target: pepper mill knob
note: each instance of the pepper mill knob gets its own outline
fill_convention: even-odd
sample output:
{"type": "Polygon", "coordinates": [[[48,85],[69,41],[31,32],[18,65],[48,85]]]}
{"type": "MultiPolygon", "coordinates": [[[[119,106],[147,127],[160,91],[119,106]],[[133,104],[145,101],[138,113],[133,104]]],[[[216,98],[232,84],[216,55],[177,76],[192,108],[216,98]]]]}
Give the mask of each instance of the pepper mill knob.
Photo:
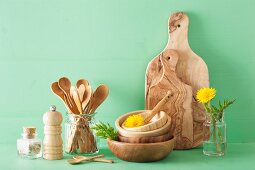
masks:
{"type": "Polygon", "coordinates": [[[50,106],[50,111],[56,111],[56,107],[57,106],[54,105],[50,106]]]}

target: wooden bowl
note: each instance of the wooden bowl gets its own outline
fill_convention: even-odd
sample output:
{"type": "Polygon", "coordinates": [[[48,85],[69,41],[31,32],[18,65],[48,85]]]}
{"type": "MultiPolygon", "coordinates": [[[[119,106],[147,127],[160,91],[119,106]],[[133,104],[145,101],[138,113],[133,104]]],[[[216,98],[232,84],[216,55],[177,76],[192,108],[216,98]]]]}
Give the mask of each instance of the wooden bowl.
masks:
{"type": "Polygon", "coordinates": [[[144,132],[135,132],[124,129],[120,126],[125,121],[128,116],[133,114],[135,113],[142,112],[144,111],[134,111],[136,112],[131,112],[121,116],[115,121],[115,125],[120,135],[126,137],[153,137],[162,135],[168,132],[170,132],[169,131],[171,124],[171,119],[168,115],[167,117],[168,119],[166,124],[162,127],[158,129],[150,131],[144,132]]]}
{"type": "Polygon", "coordinates": [[[175,138],[173,138],[169,140],[164,142],[152,143],[127,143],[116,141],[112,141],[114,140],[107,139],[107,143],[109,148],[114,155],[119,158],[126,161],[135,162],[149,162],[158,161],[166,157],[173,149],[175,142],[175,138]]]}
{"type": "MultiPolygon", "coordinates": [[[[137,127],[129,128],[124,126],[124,122],[123,122],[121,127],[124,129],[131,131],[138,132],[142,132],[149,131],[153,130],[158,129],[165,125],[167,121],[168,120],[167,115],[165,112],[161,111],[160,110],[159,114],[155,115],[149,123],[145,125],[137,127]]],[[[143,117],[146,114],[148,114],[147,111],[142,113],[143,117]]],[[[133,114],[139,114],[139,112],[137,113],[136,111],[134,112],[136,113],[132,112],[133,114]]]]}
{"type": "Polygon", "coordinates": [[[127,137],[119,135],[118,138],[119,136],[119,140],[120,142],[133,143],[150,143],[163,142],[168,140],[172,138],[172,136],[168,131],[166,134],[158,136],[150,137],[127,137]]]}
{"type": "Polygon", "coordinates": [[[118,137],[120,142],[133,143],[150,143],[163,142],[168,140],[172,138],[172,136],[168,131],[166,134],[154,137],[126,137],[119,135],[118,137]]]}

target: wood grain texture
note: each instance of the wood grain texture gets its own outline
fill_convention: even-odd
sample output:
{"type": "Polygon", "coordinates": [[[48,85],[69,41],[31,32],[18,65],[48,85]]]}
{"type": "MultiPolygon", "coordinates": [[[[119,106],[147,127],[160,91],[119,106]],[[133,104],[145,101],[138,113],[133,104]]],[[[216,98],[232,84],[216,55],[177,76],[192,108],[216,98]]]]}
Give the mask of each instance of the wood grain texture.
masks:
{"type": "Polygon", "coordinates": [[[155,64],[159,64],[163,70],[161,75],[156,75],[160,77],[159,82],[149,88],[148,101],[148,105],[149,109],[155,107],[162,97],[169,91],[173,94],[172,99],[163,107],[161,109],[168,113],[173,120],[171,125],[170,134],[173,134],[176,138],[176,144],[175,148],[180,149],[185,149],[193,147],[193,122],[191,105],[192,99],[192,88],[180,81],[175,72],[176,65],[178,60],[178,54],[173,50],[166,50],[159,55],[159,61],[155,64]]]}
{"type": "Polygon", "coordinates": [[[173,138],[169,140],[164,142],[152,143],[127,143],[115,141],[108,139],[107,140],[108,147],[115,156],[123,160],[134,162],[151,162],[160,160],[166,157],[173,149],[175,142],[175,138],[173,138]]]}
{"type": "Polygon", "coordinates": [[[194,147],[202,144],[203,137],[202,132],[203,122],[206,120],[205,113],[202,105],[195,100],[195,95],[198,89],[205,87],[209,87],[209,78],[207,66],[203,60],[196,54],[191,49],[188,42],[188,29],[189,21],[187,15],[182,12],[179,12],[172,14],[169,20],[169,40],[165,50],[151,61],[148,65],[146,73],[146,88],[145,92],[146,102],[146,109],[150,109],[154,107],[157,102],[161,99],[167,89],[177,90],[178,97],[175,100],[181,105],[174,105],[175,111],[173,110],[167,112],[171,117],[174,111],[178,116],[172,118],[173,123],[174,133],[184,135],[187,145],[177,147],[180,140],[176,135],[177,143],[176,147],[179,149],[185,149],[194,147]],[[170,55],[169,64],[164,64],[162,59],[169,54],[173,49],[178,55],[175,62],[170,55]],[[187,132],[184,128],[189,127],[194,130],[191,134],[190,128],[187,132]],[[170,66],[170,69],[165,67],[165,65],[170,66]],[[183,98],[188,95],[188,100],[183,98]],[[179,121],[180,118],[186,121],[179,121]],[[152,95],[152,91],[157,94],[152,95]],[[194,122],[191,124],[190,118],[194,122]],[[183,110],[186,112],[179,111],[179,109],[183,110]],[[178,120],[179,124],[174,120],[178,120]],[[172,66],[176,65],[176,67],[172,66]]]}
{"type": "Polygon", "coordinates": [[[120,142],[133,143],[148,143],[163,142],[168,140],[173,137],[172,136],[171,134],[167,132],[166,134],[158,136],[152,137],[127,137],[121,136],[119,135],[118,137],[120,142]]]}

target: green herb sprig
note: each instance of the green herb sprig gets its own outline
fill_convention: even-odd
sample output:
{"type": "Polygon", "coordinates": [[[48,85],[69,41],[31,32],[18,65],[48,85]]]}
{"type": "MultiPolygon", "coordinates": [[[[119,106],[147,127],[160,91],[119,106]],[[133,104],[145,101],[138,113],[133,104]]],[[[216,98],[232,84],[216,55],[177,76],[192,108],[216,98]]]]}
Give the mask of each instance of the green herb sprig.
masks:
{"type": "Polygon", "coordinates": [[[218,107],[217,107],[213,105],[211,105],[212,112],[213,116],[212,114],[213,118],[217,121],[222,121],[223,113],[223,112],[228,106],[232,105],[235,101],[235,99],[233,100],[224,100],[223,103],[219,100],[218,103],[218,107]]]}
{"type": "Polygon", "coordinates": [[[118,138],[118,132],[112,127],[111,126],[109,123],[105,124],[103,122],[99,121],[99,123],[98,123],[93,127],[91,128],[95,130],[96,130],[96,134],[97,136],[102,138],[105,139],[110,138],[112,140],[117,140],[118,138]]]}

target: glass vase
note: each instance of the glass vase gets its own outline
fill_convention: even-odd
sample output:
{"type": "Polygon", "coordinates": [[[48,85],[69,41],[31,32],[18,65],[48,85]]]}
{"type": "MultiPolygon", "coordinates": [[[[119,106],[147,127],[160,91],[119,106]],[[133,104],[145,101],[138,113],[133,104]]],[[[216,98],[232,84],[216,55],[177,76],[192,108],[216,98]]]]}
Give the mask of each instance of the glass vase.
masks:
{"type": "Polygon", "coordinates": [[[96,122],[95,121],[95,117],[94,119],[95,114],[69,114],[68,112],[65,125],[65,152],[69,154],[95,154],[99,152],[98,146],[99,140],[100,139],[96,137],[95,132],[92,128],[96,122]]]}
{"type": "Polygon", "coordinates": [[[223,156],[226,152],[227,148],[226,135],[226,124],[223,120],[219,121],[208,120],[204,122],[203,130],[204,134],[203,148],[203,153],[208,156],[223,156]]]}

